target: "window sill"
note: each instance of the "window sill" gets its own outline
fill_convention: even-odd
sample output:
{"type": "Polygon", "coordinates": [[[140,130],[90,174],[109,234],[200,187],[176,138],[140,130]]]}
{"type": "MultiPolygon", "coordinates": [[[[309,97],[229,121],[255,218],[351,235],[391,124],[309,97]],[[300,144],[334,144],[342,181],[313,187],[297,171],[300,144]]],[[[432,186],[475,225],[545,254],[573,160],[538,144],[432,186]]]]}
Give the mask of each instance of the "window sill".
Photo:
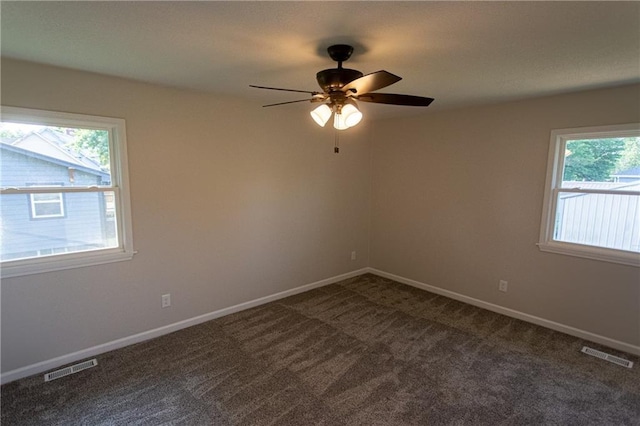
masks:
{"type": "Polygon", "coordinates": [[[640,254],[627,251],[601,248],[583,245],[557,242],[539,243],[537,244],[540,251],[566,255],[619,264],[630,266],[640,267],[640,254]]]}
{"type": "Polygon", "coordinates": [[[124,251],[121,249],[113,249],[111,250],[103,250],[99,252],[87,252],[31,259],[18,260],[3,262],[0,271],[0,277],[3,279],[8,278],[49,272],[97,265],[115,262],[131,260],[136,252],[132,251],[124,251]]]}

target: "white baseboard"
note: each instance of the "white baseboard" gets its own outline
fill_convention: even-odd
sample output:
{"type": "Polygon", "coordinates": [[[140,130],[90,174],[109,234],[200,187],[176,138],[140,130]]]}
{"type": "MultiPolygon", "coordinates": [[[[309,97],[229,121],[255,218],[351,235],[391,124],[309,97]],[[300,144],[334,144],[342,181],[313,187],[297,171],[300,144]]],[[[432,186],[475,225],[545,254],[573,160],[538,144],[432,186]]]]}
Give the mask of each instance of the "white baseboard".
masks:
{"type": "Polygon", "coordinates": [[[640,355],[640,346],[633,345],[566,325],[497,305],[478,299],[444,289],[433,286],[407,278],[372,268],[367,268],[367,272],[440,295],[472,305],[507,316],[528,322],[573,336],[635,355],[640,355]]]}
{"type": "Polygon", "coordinates": [[[225,308],[161,327],[54,358],[9,371],[0,375],[0,385],[36,374],[42,373],[69,363],[96,356],[103,353],[148,340],[214,319],[317,288],[321,287],[366,273],[370,273],[472,305],[514,318],[538,325],[576,337],[597,343],[635,355],[640,355],[640,347],[589,332],[477,299],[373,268],[368,267],[322,280],[225,308]]]}
{"type": "Polygon", "coordinates": [[[357,270],[315,282],[232,306],[157,328],[102,344],[9,371],[0,375],[0,385],[36,374],[38,374],[83,359],[96,356],[110,351],[158,337],[192,326],[234,313],[317,288],[367,273],[369,268],[363,268],[357,270]]]}

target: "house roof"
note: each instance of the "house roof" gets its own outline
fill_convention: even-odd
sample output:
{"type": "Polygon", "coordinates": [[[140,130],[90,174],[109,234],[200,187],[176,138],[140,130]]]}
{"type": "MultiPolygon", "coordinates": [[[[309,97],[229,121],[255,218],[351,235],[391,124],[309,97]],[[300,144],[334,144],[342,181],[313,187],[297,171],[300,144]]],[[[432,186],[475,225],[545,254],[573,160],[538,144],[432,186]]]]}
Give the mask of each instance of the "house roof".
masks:
{"type": "Polygon", "coordinates": [[[640,166],[639,166],[621,171],[614,174],[612,175],[619,177],[623,176],[627,176],[631,177],[632,176],[636,176],[640,177],[640,166]]]}
{"type": "MultiPolygon", "coordinates": [[[[349,43],[356,50],[345,66],[368,73],[383,69],[404,78],[385,91],[436,98],[428,110],[500,102],[640,82],[640,38],[640,2],[446,2],[442,1],[378,2],[340,1],[246,2],[226,1],[174,2],[31,2],[9,1],[2,3],[2,56],[218,94],[229,94],[255,100],[257,106],[266,103],[301,99],[290,94],[248,88],[249,84],[318,91],[315,76],[319,70],[336,67],[325,51],[330,44],[349,43]]],[[[424,110],[419,108],[366,104],[367,116],[409,114],[424,110]]],[[[297,104],[279,107],[299,110],[297,104]]]]}
{"type": "Polygon", "coordinates": [[[87,154],[77,150],[72,150],[67,147],[74,141],[74,137],[65,133],[59,131],[55,131],[50,128],[46,127],[36,131],[30,132],[23,136],[12,141],[11,145],[35,152],[80,166],[95,170],[102,171],[99,163],[87,154]]]}
{"type": "Polygon", "coordinates": [[[19,146],[12,145],[10,140],[4,139],[0,141],[0,150],[4,150],[10,152],[12,152],[40,160],[59,165],[66,168],[72,168],[83,172],[101,176],[103,180],[107,180],[110,178],[110,174],[98,168],[85,166],[77,162],[68,161],[28,149],[23,148],[19,146]]]}

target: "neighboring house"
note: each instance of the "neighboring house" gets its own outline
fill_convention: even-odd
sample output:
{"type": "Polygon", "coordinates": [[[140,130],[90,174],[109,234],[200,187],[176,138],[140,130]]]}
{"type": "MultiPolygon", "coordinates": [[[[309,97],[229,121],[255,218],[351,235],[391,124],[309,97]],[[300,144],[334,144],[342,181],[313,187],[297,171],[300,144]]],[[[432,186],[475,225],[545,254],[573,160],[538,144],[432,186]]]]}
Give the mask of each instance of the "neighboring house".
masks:
{"type": "MultiPolygon", "coordinates": [[[[4,195],[0,207],[1,214],[0,233],[0,251],[4,260],[38,256],[104,247],[104,242],[115,237],[115,222],[109,212],[113,208],[111,193],[81,193],[44,193],[4,195]]],[[[101,168],[99,164],[87,156],[67,149],[65,145],[71,140],[70,136],[49,129],[45,129],[12,141],[3,140],[0,144],[0,183],[3,188],[19,187],[92,186],[104,185],[110,181],[110,174],[101,168]]]]}
{"type": "Polygon", "coordinates": [[[633,168],[618,172],[612,175],[615,182],[629,182],[640,181],[640,166],[638,166],[633,168]]]}

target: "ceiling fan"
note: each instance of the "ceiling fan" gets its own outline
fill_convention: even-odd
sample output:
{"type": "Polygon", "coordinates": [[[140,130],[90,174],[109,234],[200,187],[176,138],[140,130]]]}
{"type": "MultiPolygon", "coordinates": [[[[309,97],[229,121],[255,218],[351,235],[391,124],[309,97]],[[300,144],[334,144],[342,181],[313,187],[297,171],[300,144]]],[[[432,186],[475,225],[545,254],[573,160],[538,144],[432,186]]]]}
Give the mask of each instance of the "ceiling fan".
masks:
{"type": "Polygon", "coordinates": [[[263,105],[268,107],[299,102],[322,103],[310,113],[312,117],[322,128],[334,114],[334,127],[338,130],[344,130],[359,123],[362,118],[362,114],[358,109],[356,101],[386,104],[427,107],[433,102],[433,98],[409,95],[384,93],[375,93],[373,92],[400,81],[400,77],[386,71],[382,70],[365,75],[359,71],[342,67],[342,63],[349,59],[354,50],[352,46],[344,44],[337,44],[328,47],[327,51],[330,57],[339,64],[337,68],[325,69],[316,74],[317,82],[323,91],[309,91],[250,85],[254,88],[310,94],[311,98],[263,105]]]}

